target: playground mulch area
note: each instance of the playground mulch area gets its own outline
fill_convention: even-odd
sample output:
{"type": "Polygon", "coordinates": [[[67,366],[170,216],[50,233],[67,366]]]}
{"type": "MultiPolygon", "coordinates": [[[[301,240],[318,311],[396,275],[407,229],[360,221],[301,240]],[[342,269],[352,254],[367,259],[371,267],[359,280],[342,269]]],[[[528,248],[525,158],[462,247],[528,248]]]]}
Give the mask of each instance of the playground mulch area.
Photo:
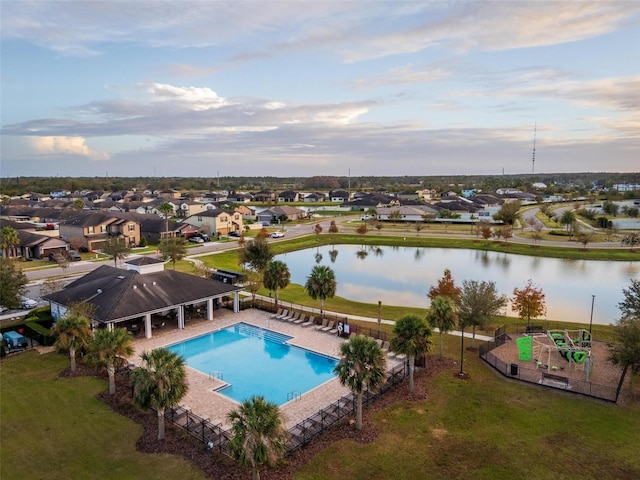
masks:
{"type": "MultiPolygon", "coordinates": [[[[520,370],[528,371],[542,370],[557,376],[587,382],[586,370],[572,362],[570,363],[564,358],[552,346],[550,355],[543,347],[539,361],[548,368],[539,368],[536,363],[537,358],[533,355],[531,361],[520,361],[516,340],[527,335],[509,334],[507,342],[491,351],[497,358],[509,365],[518,364],[520,370]]],[[[610,351],[605,342],[592,341],[591,352],[593,360],[593,368],[589,380],[591,384],[617,388],[623,370],[609,361],[610,351]]],[[[534,344],[553,345],[553,341],[545,334],[534,336],[534,344]]]]}

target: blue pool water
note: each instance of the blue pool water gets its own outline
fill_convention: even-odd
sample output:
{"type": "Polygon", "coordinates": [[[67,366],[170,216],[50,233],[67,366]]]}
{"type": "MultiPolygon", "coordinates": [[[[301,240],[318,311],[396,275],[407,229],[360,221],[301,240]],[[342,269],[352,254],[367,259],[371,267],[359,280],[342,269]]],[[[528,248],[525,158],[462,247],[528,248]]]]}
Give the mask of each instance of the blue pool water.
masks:
{"type": "Polygon", "coordinates": [[[221,330],[170,346],[168,349],[181,355],[189,366],[207,375],[214,375],[230,385],[217,391],[236,401],[241,402],[253,395],[262,395],[268,400],[280,405],[335,377],[333,369],[337,363],[336,359],[284,343],[293,338],[273,331],[243,323],[238,323],[221,330]]]}

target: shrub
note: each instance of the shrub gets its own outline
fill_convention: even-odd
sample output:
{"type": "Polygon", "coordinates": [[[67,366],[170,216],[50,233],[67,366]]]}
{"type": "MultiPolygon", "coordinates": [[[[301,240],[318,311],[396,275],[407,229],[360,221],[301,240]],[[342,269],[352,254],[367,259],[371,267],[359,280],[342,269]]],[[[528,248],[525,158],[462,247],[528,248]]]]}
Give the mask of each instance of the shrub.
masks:
{"type": "Polygon", "coordinates": [[[146,247],[147,245],[147,239],[145,237],[141,237],[139,244],[140,247],[146,247]]]}
{"type": "Polygon", "coordinates": [[[568,236],[566,237],[572,236],[570,232],[563,230],[552,230],[548,233],[551,235],[560,236],[568,236]]]}

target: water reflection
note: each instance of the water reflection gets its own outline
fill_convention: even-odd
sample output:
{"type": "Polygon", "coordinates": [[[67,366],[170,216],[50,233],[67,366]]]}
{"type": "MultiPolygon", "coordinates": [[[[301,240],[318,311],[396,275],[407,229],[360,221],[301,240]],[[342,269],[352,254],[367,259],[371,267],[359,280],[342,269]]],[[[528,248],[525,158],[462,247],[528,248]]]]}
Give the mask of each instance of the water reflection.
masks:
{"type": "MultiPolygon", "coordinates": [[[[472,250],[454,249],[402,247],[381,247],[369,248],[357,245],[341,245],[340,251],[346,252],[338,258],[334,247],[322,247],[317,251],[324,255],[321,264],[328,264],[330,260],[338,282],[337,295],[357,301],[374,303],[380,300],[387,305],[407,305],[427,308],[426,293],[430,286],[436,284],[445,268],[449,268],[458,284],[465,280],[494,281],[499,292],[511,296],[513,289],[522,286],[529,278],[545,292],[549,314],[545,317],[553,320],[589,322],[592,295],[596,295],[593,323],[609,324],[619,317],[617,305],[623,298],[622,289],[627,288],[632,278],[637,278],[640,273],[640,262],[576,261],[472,250]]],[[[277,257],[289,266],[292,283],[303,285],[313,265],[309,251],[296,251],[277,257]]]]}

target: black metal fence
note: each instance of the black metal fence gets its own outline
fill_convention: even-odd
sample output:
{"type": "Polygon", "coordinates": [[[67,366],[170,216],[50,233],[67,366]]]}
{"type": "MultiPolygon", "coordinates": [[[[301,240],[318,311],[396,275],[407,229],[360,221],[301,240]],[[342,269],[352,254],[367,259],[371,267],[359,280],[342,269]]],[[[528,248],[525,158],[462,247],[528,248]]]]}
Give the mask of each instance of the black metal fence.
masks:
{"type": "MultiPolygon", "coordinates": [[[[286,448],[286,456],[306,445],[325,430],[356,411],[356,398],[353,393],[349,393],[288,430],[289,438],[286,448]]],[[[214,449],[225,455],[229,455],[229,444],[232,435],[219,424],[214,423],[191,412],[188,407],[178,406],[173,408],[165,410],[165,419],[171,422],[205,444],[208,449],[214,449]]],[[[402,381],[407,375],[406,365],[398,365],[387,372],[387,381],[381,388],[375,391],[364,391],[363,396],[363,405],[366,405],[402,381]]]]}
{"type": "Polygon", "coordinates": [[[502,333],[493,340],[482,344],[479,349],[479,357],[497,371],[506,377],[550,388],[560,389],[565,391],[615,403],[617,402],[624,379],[625,371],[621,374],[617,387],[608,386],[557,375],[541,369],[523,366],[519,364],[509,364],[498,358],[492,351],[510,339],[506,333],[502,333]]]}

